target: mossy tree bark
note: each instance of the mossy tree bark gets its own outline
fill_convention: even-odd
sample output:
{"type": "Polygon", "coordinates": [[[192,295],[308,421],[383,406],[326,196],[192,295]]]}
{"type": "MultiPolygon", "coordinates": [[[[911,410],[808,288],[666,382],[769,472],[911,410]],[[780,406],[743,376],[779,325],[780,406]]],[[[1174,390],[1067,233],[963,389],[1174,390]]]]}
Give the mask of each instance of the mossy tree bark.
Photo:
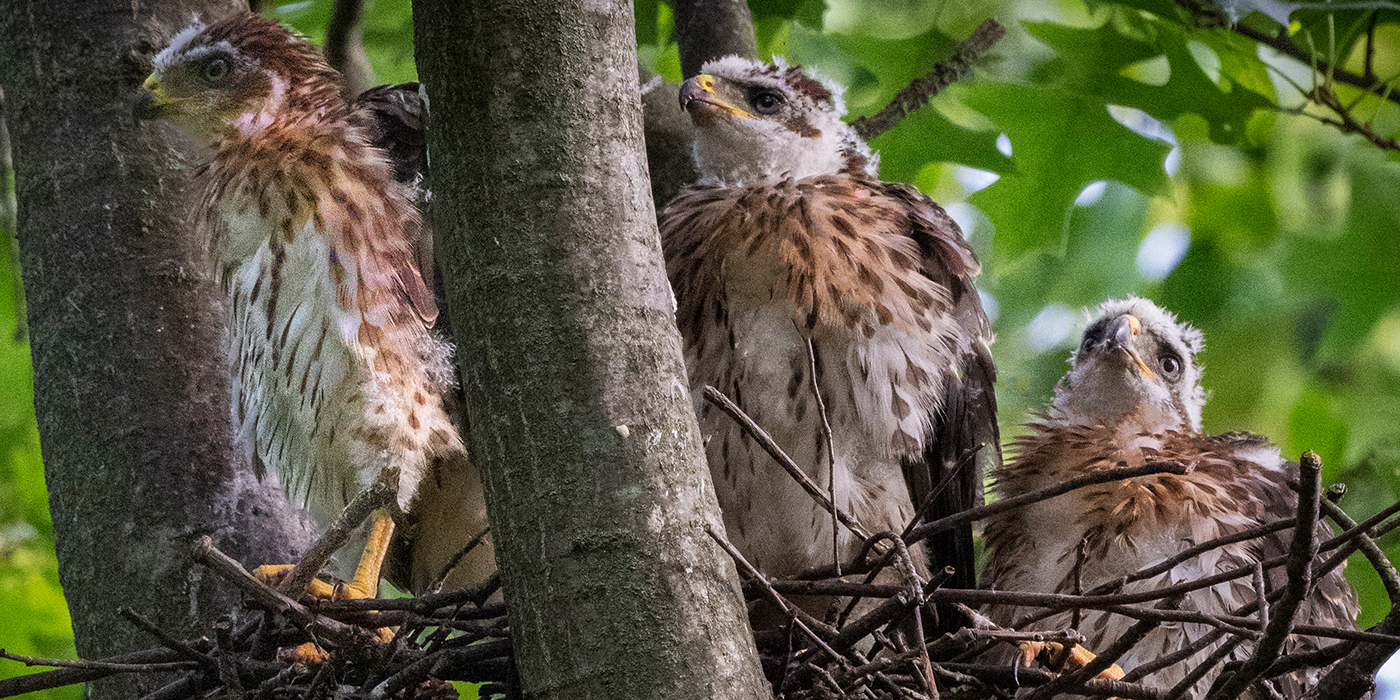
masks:
{"type": "Polygon", "coordinates": [[[430,139],[436,227],[468,403],[473,449],[488,474],[488,500],[520,674],[528,698],[770,698],[756,658],[732,564],[704,531],[721,523],[691,406],[648,184],[630,0],[565,0],[558,2],[415,0],[417,65],[433,106],[430,139]]]}
{"type": "MultiPolygon", "coordinates": [[[[17,185],[18,231],[34,362],[36,403],[61,579],[70,606],[79,655],[93,659],[154,644],[117,614],[122,605],[141,611],[175,636],[194,636],[235,604],[237,593],[202,576],[186,555],[194,538],[209,533],[226,552],[246,562],[288,561],[307,541],[307,528],[271,485],[258,484],[232,451],[221,298],[188,223],[193,145],[167,127],[137,125],[131,115],[137,88],[149,67],[138,47],[160,45],[197,13],[212,20],[238,9],[226,0],[133,2],[121,0],[47,2],[13,0],[0,5],[0,84],[5,90],[17,185]]],[[[159,677],[133,674],[98,683],[94,697],[139,697],[163,681],[159,677]]]]}

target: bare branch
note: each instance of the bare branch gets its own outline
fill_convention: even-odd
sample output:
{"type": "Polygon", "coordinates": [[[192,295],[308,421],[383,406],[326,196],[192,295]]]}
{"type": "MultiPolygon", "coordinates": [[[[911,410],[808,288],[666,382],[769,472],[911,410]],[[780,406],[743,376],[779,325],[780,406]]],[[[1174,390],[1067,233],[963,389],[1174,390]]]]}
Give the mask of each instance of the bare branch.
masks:
{"type": "Polygon", "coordinates": [[[195,544],[193,555],[195,561],[211,569],[233,584],[264,607],[284,616],[299,626],[313,630],[317,633],[340,644],[348,643],[358,636],[368,638],[368,633],[315,613],[294,600],[264,584],[249,573],[236,562],[214,546],[211,538],[203,536],[195,544]]]}
{"type": "Polygon", "coordinates": [[[179,640],[162,630],[146,617],[129,608],[122,607],[117,611],[138,627],[155,637],[163,646],[174,651],[186,659],[197,662],[207,670],[216,668],[216,662],[206,654],[200,652],[184,641],[179,640]]]}
{"type": "Polygon", "coordinates": [[[778,464],[784,468],[819,505],[829,512],[834,512],[838,520],[862,541],[870,540],[870,534],[856,519],[835,506],[827,495],[776,443],[771,436],[728,397],[713,386],[706,386],[703,391],[705,399],[719,408],[736,421],[746,433],[758,443],[778,464]]]}
{"type": "MultiPolygon", "coordinates": [[[[78,683],[91,682],[123,671],[112,670],[113,668],[177,662],[181,657],[179,653],[162,648],[127,653],[99,660],[107,668],[77,667],[65,667],[54,670],[0,679],[0,698],[7,698],[78,683]]],[[[212,646],[206,639],[196,643],[205,648],[212,646]]]]}
{"type": "Polygon", "coordinates": [[[679,46],[683,76],[690,77],[699,74],[704,63],[724,56],[733,55],[752,58],[756,55],[756,43],[752,19],[747,0],[678,0],[673,4],[675,35],[679,46]]]}
{"type": "Polygon", "coordinates": [[[1235,637],[1220,646],[1206,659],[1188,672],[1185,677],[1169,690],[1166,700],[1177,700],[1187,695],[1195,685],[1218,665],[1244,641],[1245,637],[1235,637]]]}
{"type": "Polygon", "coordinates": [[[891,102],[874,115],[857,119],[852,124],[858,134],[867,141],[872,140],[895,126],[912,112],[921,108],[950,85],[965,77],[983,57],[1005,35],[1006,29],[994,19],[987,19],[969,37],[958,44],[953,53],[947,60],[939,63],[926,75],[913,81],[893,98],[891,102]]]}
{"type": "Polygon", "coordinates": [[[345,77],[347,92],[351,97],[375,82],[374,74],[363,45],[363,33],[360,26],[363,13],[363,0],[335,0],[328,23],[323,51],[329,64],[345,77]]]}
{"type": "Polygon", "coordinates": [[[707,524],[705,530],[732,558],[743,575],[759,584],[767,595],[768,599],[793,620],[794,624],[823,650],[828,652],[833,658],[842,658],[827,643],[827,639],[835,639],[837,632],[828,626],[809,617],[799,608],[790,604],[768,584],[767,579],[725,538],[707,524]],[[817,634],[816,629],[821,629],[824,636],[817,634]]]}
{"type": "Polygon", "coordinates": [[[348,504],[334,523],[325,531],[311,548],[279,584],[279,591],[286,595],[300,596],[326,563],[348,541],[355,530],[375,510],[386,506],[394,501],[394,491],[385,485],[377,485],[360,493],[348,504]]]}
{"type": "MultiPolygon", "coordinates": [[[[1400,577],[1389,559],[1370,536],[1363,530],[1356,538],[1361,550],[1380,578],[1392,607],[1400,605],[1400,577]]],[[[1323,513],[1345,531],[1355,529],[1357,524],[1340,506],[1325,498],[1321,503],[1323,513]]]]}
{"type": "Polygon", "coordinates": [[[1306,451],[1300,459],[1297,519],[1285,567],[1288,581],[1282,599],[1273,607],[1271,617],[1263,638],[1256,643],[1252,655],[1217,692],[1211,694],[1207,700],[1226,700],[1237,697],[1263,675],[1282,652],[1283,645],[1293,628],[1293,619],[1307,595],[1312,583],[1313,561],[1319,547],[1314,534],[1320,510],[1321,486],[1320,480],[1321,460],[1315,452],[1306,451]]]}
{"type": "Polygon", "coordinates": [[[1359,75],[1333,65],[1315,52],[1298,46],[1292,39],[1285,26],[1275,34],[1271,35],[1240,22],[1232,22],[1219,7],[1207,0],[1176,0],[1176,4],[1188,11],[1201,25],[1212,28],[1223,28],[1267,46],[1299,62],[1336,81],[1362,89],[1400,105],[1400,95],[1395,94],[1388,83],[1371,74],[1359,75]]]}

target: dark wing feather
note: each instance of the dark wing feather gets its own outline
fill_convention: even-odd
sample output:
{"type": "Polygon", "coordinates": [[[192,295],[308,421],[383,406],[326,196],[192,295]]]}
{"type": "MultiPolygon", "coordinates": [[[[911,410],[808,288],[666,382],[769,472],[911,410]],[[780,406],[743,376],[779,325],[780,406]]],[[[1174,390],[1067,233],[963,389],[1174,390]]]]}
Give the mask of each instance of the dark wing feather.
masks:
{"type": "Polygon", "coordinates": [[[372,145],[383,150],[394,168],[396,180],[400,182],[414,182],[420,174],[425,174],[427,164],[425,119],[426,111],[416,82],[377,86],[367,89],[352,100],[352,108],[358,125],[365,129],[372,145]]]}
{"type": "MultiPolygon", "coordinates": [[[[886,192],[909,205],[911,235],[919,246],[922,258],[921,273],[948,289],[953,305],[950,312],[962,332],[953,371],[946,375],[940,411],[932,417],[930,434],[926,438],[921,456],[903,461],[905,479],[919,514],[911,526],[973,508],[983,502],[983,474],[1000,466],[1001,456],[994,387],[996,371],[990,355],[991,328],[972,280],[981,268],[958,227],[942,208],[914,189],[903,185],[885,184],[886,192]]],[[[926,541],[932,571],[950,565],[957,571],[948,586],[974,589],[976,565],[971,523],[962,527],[936,535],[926,541]]],[[[955,618],[942,620],[940,626],[948,631],[956,628],[955,618]]]]}
{"type": "MultiPolygon", "coordinates": [[[[417,81],[367,88],[352,100],[352,116],[357,126],[365,130],[371,144],[382,151],[392,167],[397,181],[414,188],[423,220],[423,230],[415,246],[414,258],[426,288],[432,293],[438,309],[446,308],[446,299],[439,266],[435,255],[434,234],[424,201],[427,190],[426,110],[417,81]]],[[[435,317],[436,325],[443,337],[451,337],[446,315],[435,317]]]]}
{"type": "MultiPolygon", "coordinates": [[[[1295,616],[1295,622],[1348,630],[1357,629],[1356,617],[1360,610],[1358,592],[1345,578],[1345,563],[1322,577],[1295,616]]],[[[1237,484],[1247,489],[1251,498],[1259,503],[1264,516],[1260,521],[1281,517],[1288,517],[1297,512],[1298,504],[1297,489],[1299,464],[1289,461],[1282,464],[1282,470],[1252,469],[1259,478],[1237,480],[1237,484]]],[[[1242,432],[1233,432],[1209,437],[1215,452],[1229,455],[1237,450],[1267,446],[1269,442],[1266,437],[1242,432]]],[[[1265,560],[1285,555],[1289,552],[1292,530],[1283,530],[1255,540],[1257,560],[1265,560]]],[[[1310,685],[1306,672],[1297,672],[1277,677],[1272,681],[1284,697],[1301,697],[1310,685]]],[[[1286,648],[1287,653],[1301,653],[1319,650],[1332,640],[1292,635],[1286,648]]],[[[1267,585],[1270,592],[1287,586],[1286,571],[1280,567],[1269,571],[1267,585]]],[[[1319,542],[1332,537],[1336,532],[1328,522],[1321,521],[1314,536],[1319,542]]],[[[1325,560],[1327,556],[1320,556],[1313,561],[1315,566],[1325,560]]],[[[1248,464],[1247,460],[1235,456],[1236,462],[1248,464]]]]}

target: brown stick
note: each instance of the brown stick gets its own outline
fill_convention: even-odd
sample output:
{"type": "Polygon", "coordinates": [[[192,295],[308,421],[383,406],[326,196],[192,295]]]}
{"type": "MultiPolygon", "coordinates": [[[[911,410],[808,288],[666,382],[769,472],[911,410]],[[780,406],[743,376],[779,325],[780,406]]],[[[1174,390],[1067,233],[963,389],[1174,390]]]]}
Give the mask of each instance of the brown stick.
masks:
{"type": "Polygon", "coordinates": [[[242,566],[215,547],[210,537],[204,535],[196,542],[192,553],[195,561],[207,567],[231,582],[265,609],[281,614],[296,625],[310,630],[338,645],[350,643],[357,638],[370,639],[368,632],[317,614],[294,600],[264,584],[245,570],[242,566]]]}
{"type": "MultiPolygon", "coordinates": [[[[1388,598],[1393,608],[1400,604],[1400,577],[1393,565],[1369,535],[1364,531],[1355,538],[1361,550],[1380,578],[1387,593],[1388,598]]],[[[1357,523],[1337,504],[1328,499],[1322,499],[1321,506],[1324,514],[1344,530],[1350,530],[1357,527],[1357,523]]]]}
{"type": "Polygon", "coordinates": [[[1164,473],[1182,475],[1190,472],[1190,466],[1176,463],[1158,462],[1136,467],[1107,469],[1075,478],[1054,486],[971,509],[921,525],[913,529],[904,539],[907,544],[912,544],[935,534],[949,530],[965,523],[983,519],[1041,501],[1047,500],[1084,487],[1105,483],[1164,473]]]}
{"type": "Polygon", "coordinates": [[[162,645],[189,660],[197,662],[207,670],[213,670],[217,668],[217,664],[209,655],[199,652],[187,643],[177,639],[162,630],[146,617],[129,608],[122,607],[118,609],[118,613],[125,617],[138,627],[155,637],[162,645]]]}
{"type": "Polygon", "coordinates": [[[186,660],[166,662],[142,663],[115,663],[103,661],[56,659],[33,657],[10,653],[0,648],[0,657],[25,664],[27,666],[43,666],[100,671],[109,671],[119,673],[151,672],[156,671],[184,670],[192,668],[197,664],[186,660]]]}
{"type": "Polygon", "coordinates": [[[1269,623],[1263,637],[1255,645],[1252,655],[1217,692],[1210,695],[1207,700],[1228,700],[1236,697],[1263,675],[1282,652],[1283,645],[1294,626],[1293,620],[1308,593],[1312,581],[1313,563],[1318,547],[1314,534],[1320,511],[1321,486],[1320,481],[1321,460],[1315,452],[1307,451],[1301,456],[1298,496],[1298,515],[1285,567],[1288,579],[1283,597],[1277,605],[1272,606],[1269,623]]]}
{"type": "Polygon", "coordinates": [[[278,590],[287,596],[300,596],[330,558],[347,542],[354,531],[375,510],[392,503],[395,496],[394,490],[384,485],[377,485],[358,494],[345,508],[332,525],[328,528],[279,585],[278,590]]]}
{"type": "MultiPolygon", "coordinates": [[[[97,680],[123,671],[104,669],[64,667],[57,670],[34,673],[0,680],[0,699],[69,685],[97,680]]],[[[168,649],[160,648],[144,650],[110,657],[99,660],[103,664],[122,666],[175,662],[181,658],[179,654],[168,649]]],[[[208,648],[209,644],[206,639],[194,643],[208,648]]]]}
{"type": "Polygon", "coordinates": [[[827,639],[834,639],[837,633],[828,626],[810,619],[804,621],[805,613],[788,602],[769,585],[766,578],[725,538],[707,524],[705,528],[706,533],[728,553],[743,574],[748,578],[758,582],[772,602],[784,613],[790,617],[797,628],[816,643],[822,650],[827,652],[834,658],[839,660],[843,658],[828,645],[827,639]],[[815,629],[821,629],[827,636],[819,636],[815,629]]]}
{"type": "Polygon", "coordinates": [[[825,402],[817,378],[817,362],[815,345],[809,336],[806,341],[808,353],[808,367],[811,388],[821,422],[821,433],[827,454],[828,497],[833,506],[829,509],[832,530],[831,539],[833,562],[839,577],[841,573],[841,565],[839,548],[837,506],[834,442],[825,402]]]}
{"type": "Polygon", "coordinates": [[[829,512],[834,512],[838,520],[862,541],[869,540],[870,534],[856,519],[835,506],[820,487],[778,446],[771,436],[727,396],[712,386],[705,386],[703,392],[704,398],[735,420],[747,434],[757,442],[778,464],[784,468],[819,505],[829,512]]]}
{"type": "Polygon", "coordinates": [[[1005,35],[1006,29],[993,19],[987,19],[966,39],[960,42],[948,59],[935,65],[929,73],[913,81],[893,98],[891,102],[874,115],[857,119],[852,124],[858,135],[867,141],[872,140],[892,128],[914,111],[924,106],[935,96],[970,73],[973,67],[1005,35]]]}

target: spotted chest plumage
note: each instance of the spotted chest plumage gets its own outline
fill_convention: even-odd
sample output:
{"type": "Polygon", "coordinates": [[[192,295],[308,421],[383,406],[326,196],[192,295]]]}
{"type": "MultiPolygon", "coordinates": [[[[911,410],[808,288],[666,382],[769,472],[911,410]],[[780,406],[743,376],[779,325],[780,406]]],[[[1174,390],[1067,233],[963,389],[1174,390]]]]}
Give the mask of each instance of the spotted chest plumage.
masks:
{"type": "Polygon", "coordinates": [[[407,505],[431,459],[464,449],[442,406],[440,393],[451,377],[445,348],[429,335],[425,323],[437,315],[432,298],[411,265],[412,241],[417,232],[417,213],[381,158],[367,148],[357,129],[333,123],[281,129],[274,124],[253,139],[224,141],[209,169],[204,223],[231,302],[231,357],[234,363],[234,414],[241,444],[255,465],[276,468],[290,494],[323,517],[333,515],[357,492],[390,474],[396,475],[400,503],[407,505]]]}
{"type": "MultiPolygon", "coordinates": [[[[1245,434],[1206,435],[1199,428],[1205,397],[1195,356],[1204,348],[1201,333],[1145,299],[1105,301],[1090,324],[1049,407],[1013,445],[1018,456],[993,473],[999,497],[1011,498],[1104,470],[1163,462],[1187,468],[1185,474],[1160,474],[1090,486],[993,517],[986,522],[987,561],[982,574],[983,586],[1006,591],[1075,593],[1112,583],[1208,541],[1297,515],[1297,496],[1288,483],[1297,473],[1264,438],[1245,434]]],[[[1184,559],[1160,574],[1116,587],[1123,593],[1146,592],[1232,570],[1251,570],[1256,563],[1285,554],[1290,536],[1287,531],[1224,545],[1184,559]]],[[[1195,623],[1166,623],[1152,630],[1117,662],[1129,671],[1202,640],[1202,647],[1189,658],[1155,671],[1143,681],[1154,687],[1173,688],[1226,642],[1204,640],[1214,627],[1195,623]]],[[[1359,604],[1339,568],[1324,576],[1303,604],[1295,621],[1352,628],[1359,604]]],[[[1246,576],[1185,593],[1180,609],[1214,615],[1240,615],[1257,598],[1251,577],[1246,576]]],[[[1089,650],[1100,653],[1127,631],[1136,620],[1114,612],[1084,609],[1079,629],[1089,650]]],[[[1006,627],[1042,609],[1002,605],[986,611],[993,622],[1006,627]]],[[[1277,678],[1286,697],[1299,697],[1310,679],[1302,672],[1277,678]]],[[[1048,630],[1069,628],[1072,615],[1066,611],[1029,624],[1029,629],[1048,630]]],[[[1213,665],[1187,694],[1190,698],[1211,685],[1221,668],[1213,665]]],[[[1294,636],[1287,643],[1292,652],[1319,648],[1319,639],[1294,636]]],[[[1017,652],[1012,646],[995,649],[988,660],[1009,663],[1017,652]]],[[[1286,585],[1282,569],[1275,569],[1265,577],[1270,590],[1286,585]]],[[[1249,657],[1253,646],[1247,641],[1229,651],[1232,660],[1249,657]]],[[[1326,537],[1329,529],[1323,524],[1315,536],[1326,537]]]]}
{"type": "MultiPolygon", "coordinates": [[[[944,381],[972,340],[949,314],[958,295],[968,294],[976,265],[953,224],[935,204],[907,190],[862,177],[831,175],[750,188],[699,188],[677,197],[661,216],[662,235],[695,395],[708,383],[730,395],[823,486],[827,483],[826,454],[812,381],[812,361],[833,434],[838,500],[871,530],[901,529],[914,513],[899,462],[921,451],[941,405],[944,381]]],[[[701,420],[729,532],[766,572],[789,574],[831,555],[830,518],[721,412],[701,405],[701,420]]],[[[855,545],[843,534],[846,552],[855,545]]]]}

